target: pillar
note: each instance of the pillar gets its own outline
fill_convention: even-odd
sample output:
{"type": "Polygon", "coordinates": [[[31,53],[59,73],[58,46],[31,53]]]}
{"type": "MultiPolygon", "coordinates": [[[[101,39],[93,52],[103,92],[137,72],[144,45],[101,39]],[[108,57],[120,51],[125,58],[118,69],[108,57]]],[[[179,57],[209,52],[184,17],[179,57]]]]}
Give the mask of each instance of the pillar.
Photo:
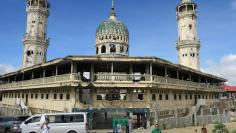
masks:
{"type": "Polygon", "coordinates": [[[153,73],[153,70],[152,63],[150,63],[150,69],[149,67],[150,71],[150,81],[154,80],[153,79],[153,75],[152,77],[153,73]]]}
{"type": "Polygon", "coordinates": [[[165,71],[166,83],[168,82],[168,71],[167,67],[165,67],[165,71]]]}
{"type": "Polygon", "coordinates": [[[90,79],[92,83],[94,80],[94,64],[91,64],[90,75],[91,79],[90,79]]]}

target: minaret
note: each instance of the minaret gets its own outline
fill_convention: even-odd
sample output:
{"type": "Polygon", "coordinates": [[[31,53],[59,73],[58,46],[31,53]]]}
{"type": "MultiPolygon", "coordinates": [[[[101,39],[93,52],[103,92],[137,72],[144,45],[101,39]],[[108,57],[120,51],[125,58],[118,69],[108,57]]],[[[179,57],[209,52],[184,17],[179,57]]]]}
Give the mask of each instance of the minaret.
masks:
{"type": "Polygon", "coordinates": [[[200,70],[200,42],[197,35],[197,4],[193,3],[192,0],[182,0],[180,5],[177,6],[177,15],[178,27],[178,31],[179,35],[178,36],[177,47],[179,64],[189,67],[193,69],[200,70]]]}
{"type": "Polygon", "coordinates": [[[49,10],[50,6],[48,0],[27,0],[27,10],[26,8],[27,14],[27,24],[26,33],[23,39],[24,46],[23,61],[23,68],[24,68],[44,63],[46,62],[47,50],[48,44],[49,46],[49,41],[47,37],[47,23],[49,14],[49,10]]]}

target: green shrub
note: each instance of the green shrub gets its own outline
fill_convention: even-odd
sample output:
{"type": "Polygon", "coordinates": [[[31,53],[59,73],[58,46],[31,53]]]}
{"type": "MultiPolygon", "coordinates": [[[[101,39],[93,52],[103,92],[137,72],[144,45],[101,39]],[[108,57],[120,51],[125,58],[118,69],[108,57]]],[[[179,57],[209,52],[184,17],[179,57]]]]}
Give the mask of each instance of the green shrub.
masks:
{"type": "Polygon", "coordinates": [[[221,123],[219,123],[215,125],[213,131],[212,129],[212,133],[229,133],[229,131],[225,125],[221,123]]]}
{"type": "Polygon", "coordinates": [[[236,133],[236,129],[235,128],[232,132],[232,133],[236,133]]]}

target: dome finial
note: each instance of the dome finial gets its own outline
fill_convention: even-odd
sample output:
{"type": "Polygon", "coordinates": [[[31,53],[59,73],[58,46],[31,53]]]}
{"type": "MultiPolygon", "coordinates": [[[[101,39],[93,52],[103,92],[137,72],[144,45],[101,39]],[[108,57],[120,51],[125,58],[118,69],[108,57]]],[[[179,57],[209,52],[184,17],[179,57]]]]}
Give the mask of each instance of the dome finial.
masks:
{"type": "Polygon", "coordinates": [[[111,10],[110,17],[109,19],[114,20],[116,20],[115,5],[114,0],[112,0],[112,6],[111,10]]]}
{"type": "Polygon", "coordinates": [[[191,3],[193,1],[191,0],[181,0],[181,3],[191,3]]]}

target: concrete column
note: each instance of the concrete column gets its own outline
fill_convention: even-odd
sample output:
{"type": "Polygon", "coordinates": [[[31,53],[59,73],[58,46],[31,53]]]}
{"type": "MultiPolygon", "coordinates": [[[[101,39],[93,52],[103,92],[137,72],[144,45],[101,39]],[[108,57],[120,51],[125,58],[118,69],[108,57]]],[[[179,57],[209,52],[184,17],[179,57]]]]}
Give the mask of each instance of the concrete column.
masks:
{"type": "Polygon", "coordinates": [[[91,82],[95,81],[94,80],[94,64],[91,64],[91,68],[90,72],[91,82]]]}
{"type": "Polygon", "coordinates": [[[112,61],[111,66],[111,73],[112,77],[111,75],[111,79],[113,82],[115,77],[113,76],[114,70],[114,63],[112,61]]]}
{"type": "Polygon", "coordinates": [[[145,81],[149,81],[150,69],[150,68],[149,64],[146,64],[146,68],[145,77],[145,81]]]}
{"type": "Polygon", "coordinates": [[[77,73],[77,62],[74,62],[74,68],[73,72],[76,73],[77,73]]]}
{"type": "Polygon", "coordinates": [[[34,72],[32,72],[32,79],[34,79],[34,72]]]}
{"type": "Polygon", "coordinates": [[[153,70],[152,63],[150,63],[150,69],[149,67],[150,71],[150,81],[154,80],[153,79],[152,77],[153,75],[153,70]]]}
{"type": "Polygon", "coordinates": [[[179,85],[179,79],[180,81],[179,76],[179,70],[177,70],[177,75],[178,83],[179,85]]]}
{"type": "Polygon", "coordinates": [[[55,76],[59,75],[58,74],[58,65],[56,65],[56,69],[55,76]]]}
{"type": "Polygon", "coordinates": [[[166,83],[169,81],[167,81],[168,79],[168,71],[167,67],[165,67],[165,71],[166,83]]]}
{"type": "Polygon", "coordinates": [[[129,74],[132,74],[133,72],[133,66],[134,65],[130,64],[129,69],[129,74]]]}
{"type": "Polygon", "coordinates": [[[75,63],[71,62],[71,74],[74,73],[74,64],[75,63]]]}
{"type": "Polygon", "coordinates": [[[43,78],[45,78],[46,72],[45,67],[43,70],[43,78]]]}

